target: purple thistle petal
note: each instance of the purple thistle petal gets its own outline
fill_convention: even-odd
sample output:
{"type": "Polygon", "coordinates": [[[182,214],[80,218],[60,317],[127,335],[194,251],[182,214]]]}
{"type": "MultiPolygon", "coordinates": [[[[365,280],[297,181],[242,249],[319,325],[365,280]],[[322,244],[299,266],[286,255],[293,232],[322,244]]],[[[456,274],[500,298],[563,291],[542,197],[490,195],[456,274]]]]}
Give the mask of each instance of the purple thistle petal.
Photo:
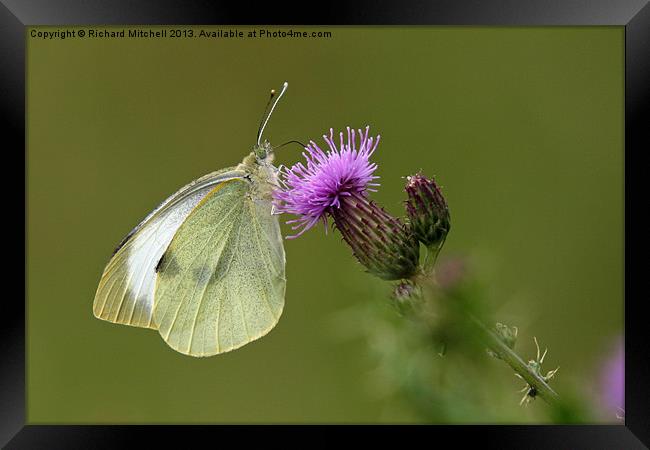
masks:
{"type": "Polygon", "coordinates": [[[333,210],[341,207],[341,200],[354,194],[362,194],[369,190],[367,186],[378,186],[378,183],[370,183],[380,177],[372,175],[378,166],[368,160],[376,149],[380,139],[379,135],[375,138],[369,137],[369,126],[363,131],[358,129],[358,135],[353,128],[347,127],[347,144],[344,140],[344,132],[339,133],[340,143],[338,147],[334,141],[334,130],[330,128],[329,135],[322,135],[329,148],[325,153],[314,141],[310,141],[303,153],[305,164],[299,162],[290,168],[280,171],[282,188],[274,191],[274,203],[279,213],[295,214],[299,218],[286,222],[296,224],[292,229],[301,231],[287,239],[299,236],[322,220],[327,229],[327,214],[333,210]],[[357,136],[359,140],[357,147],[357,136]]]}

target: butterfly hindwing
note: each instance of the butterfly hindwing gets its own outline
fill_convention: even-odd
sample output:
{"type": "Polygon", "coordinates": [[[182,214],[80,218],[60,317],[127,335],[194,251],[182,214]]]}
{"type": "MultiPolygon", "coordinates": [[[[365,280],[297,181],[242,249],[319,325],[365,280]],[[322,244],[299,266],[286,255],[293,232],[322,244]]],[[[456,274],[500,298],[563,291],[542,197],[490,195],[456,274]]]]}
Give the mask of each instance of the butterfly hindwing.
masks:
{"type": "Polygon", "coordinates": [[[175,350],[193,356],[209,356],[233,350],[266,334],[275,326],[283,310],[285,287],[285,257],[277,216],[271,214],[272,206],[270,200],[256,198],[252,183],[244,179],[233,179],[222,183],[212,189],[200,202],[179,228],[166,251],[159,267],[155,291],[154,321],[163,339],[175,350]]]}
{"type": "Polygon", "coordinates": [[[171,196],[152,212],[123,239],[105,268],[96,293],[93,308],[94,315],[99,318],[116,323],[148,328],[156,328],[153,318],[154,292],[157,264],[181,224],[201,200],[212,190],[215,185],[223,181],[244,176],[241,172],[231,168],[209,174],[190,183],[171,196]]]}

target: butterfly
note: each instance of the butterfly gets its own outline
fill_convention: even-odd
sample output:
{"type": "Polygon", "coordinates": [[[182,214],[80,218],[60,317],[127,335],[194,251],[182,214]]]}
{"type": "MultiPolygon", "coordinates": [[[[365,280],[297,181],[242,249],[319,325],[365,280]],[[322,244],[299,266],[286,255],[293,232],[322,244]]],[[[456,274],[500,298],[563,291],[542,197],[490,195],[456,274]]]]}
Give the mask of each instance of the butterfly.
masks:
{"type": "Polygon", "coordinates": [[[94,298],[93,310],[95,317],[111,322],[139,327],[156,329],[167,344],[180,353],[196,357],[207,357],[234,350],[267,334],[277,323],[283,311],[286,285],[285,270],[285,254],[277,215],[273,211],[272,192],[278,185],[278,170],[273,164],[274,150],[268,141],[261,142],[262,134],[275,107],[289,85],[285,82],[274,102],[274,90],[266,107],[253,150],[239,165],[207,174],[183,187],[160,204],[121,241],[104,269],[94,298]]]}

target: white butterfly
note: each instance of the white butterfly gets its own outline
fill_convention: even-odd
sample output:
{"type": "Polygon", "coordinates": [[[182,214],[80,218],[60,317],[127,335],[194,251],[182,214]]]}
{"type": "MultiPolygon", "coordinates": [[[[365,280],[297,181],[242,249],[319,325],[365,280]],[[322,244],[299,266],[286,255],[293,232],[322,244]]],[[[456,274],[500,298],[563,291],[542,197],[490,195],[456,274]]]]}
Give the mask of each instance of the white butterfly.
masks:
{"type": "Polygon", "coordinates": [[[96,293],[93,308],[95,317],[112,322],[157,330],[170,347],[184,354],[199,357],[219,354],[238,348],[268,333],[277,323],[283,310],[286,283],[285,274],[285,255],[277,216],[272,214],[272,191],[277,185],[277,169],[272,165],[273,149],[267,141],[261,143],[262,133],[277,103],[288,87],[287,82],[273,103],[273,90],[257,138],[257,143],[253,150],[239,165],[211,173],[188,184],[168,198],[152,212],[123,239],[105,268],[96,293]]]}

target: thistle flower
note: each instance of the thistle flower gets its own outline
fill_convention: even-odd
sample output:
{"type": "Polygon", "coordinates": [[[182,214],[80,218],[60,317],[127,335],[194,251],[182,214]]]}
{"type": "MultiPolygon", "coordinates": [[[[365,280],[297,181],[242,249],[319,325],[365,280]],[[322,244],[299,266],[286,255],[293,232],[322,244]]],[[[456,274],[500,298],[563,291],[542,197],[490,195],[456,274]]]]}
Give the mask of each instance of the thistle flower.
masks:
{"type": "Polygon", "coordinates": [[[450,229],[450,217],[447,204],[439,188],[434,179],[428,179],[420,174],[407,177],[407,185],[405,189],[408,196],[406,203],[407,214],[409,219],[409,225],[417,239],[428,247],[437,246],[441,245],[450,229]]]}
{"type": "Polygon", "coordinates": [[[419,254],[419,245],[408,228],[398,219],[393,217],[368,198],[368,192],[379,184],[373,182],[379,177],[373,175],[378,166],[369,160],[377,147],[380,137],[369,137],[369,128],[356,131],[347,127],[347,143],[344,139],[344,133],[340,132],[340,146],[335,145],[333,129],[323,137],[330,149],[325,152],[312,140],[303,153],[307,165],[300,163],[281,171],[280,183],[282,187],[274,192],[274,202],[278,212],[296,215],[295,219],[287,221],[298,233],[287,238],[298,237],[320,221],[326,226],[330,217],[358,260],[368,271],[381,278],[390,280],[408,278],[416,272],[419,254]]]}
{"type": "Polygon", "coordinates": [[[439,287],[444,291],[450,292],[459,287],[468,276],[467,260],[459,256],[448,258],[439,263],[436,271],[435,278],[439,287]]]}
{"type": "Polygon", "coordinates": [[[286,222],[293,225],[292,230],[300,230],[299,234],[287,237],[291,239],[299,236],[320,221],[327,225],[327,215],[335,208],[340,208],[342,199],[353,194],[364,194],[368,190],[374,190],[368,187],[379,185],[370,182],[380,177],[372,175],[378,166],[368,160],[376,149],[380,138],[368,137],[370,127],[366,127],[365,134],[358,130],[360,141],[358,150],[356,146],[356,132],[347,127],[347,144],[344,144],[344,134],[340,132],[340,150],[334,142],[333,129],[330,129],[330,135],[322,135],[330,149],[325,153],[313,140],[306,146],[303,155],[306,160],[306,166],[299,162],[289,169],[281,172],[281,182],[285,188],[274,192],[276,208],[279,212],[297,215],[296,219],[286,222]]]}
{"type": "Polygon", "coordinates": [[[622,339],[619,339],[603,365],[600,378],[600,390],[601,392],[600,399],[604,409],[607,413],[608,418],[614,416],[621,418],[624,414],[624,403],[625,397],[624,393],[625,369],[624,348],[622,339]]]}

